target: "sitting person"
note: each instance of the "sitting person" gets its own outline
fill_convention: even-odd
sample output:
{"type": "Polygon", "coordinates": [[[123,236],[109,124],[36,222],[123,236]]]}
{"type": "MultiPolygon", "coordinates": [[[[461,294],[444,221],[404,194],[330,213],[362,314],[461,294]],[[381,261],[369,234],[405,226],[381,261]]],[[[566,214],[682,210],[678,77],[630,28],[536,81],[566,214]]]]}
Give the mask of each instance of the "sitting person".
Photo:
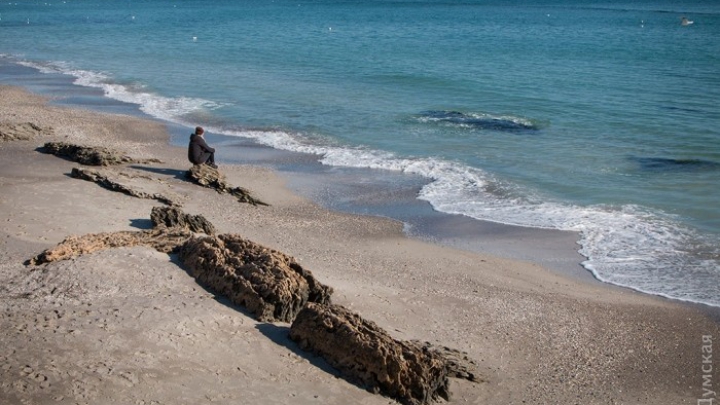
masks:
{"type": "Polygon", "coordinates": [[[191,134],[188,152],[188,158],[191,163],[196,164],[206,164],[216,169],[218,168],[214,160],[214,155],[215,149],[209,146],[208,145],[203,137],[204,133],[204,129],[198,126],[195,130],[195,133],[191,134]]]}

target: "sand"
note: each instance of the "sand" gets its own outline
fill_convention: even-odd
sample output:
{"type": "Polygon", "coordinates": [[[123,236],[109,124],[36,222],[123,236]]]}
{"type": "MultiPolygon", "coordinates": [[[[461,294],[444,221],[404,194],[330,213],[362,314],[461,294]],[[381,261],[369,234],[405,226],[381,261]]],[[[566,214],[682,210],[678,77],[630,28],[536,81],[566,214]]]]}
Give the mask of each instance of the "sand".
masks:
{"type": "MultiPolygon", "coordinates": [[[[139,159],[158,158],[164,163],[125,165],[117,169],[147,176],[146,187],[178,196],[185,212],[204,215],[222,233],[234,233],[294,257],[320,281],[336,289],[332,299],[380,325],[399,340],[419,339],[465,351],[476,360],[483,382],[452,381],[452,403],[503,404],[695,404],[703,394],[702,348],[704,336],[720,337],[719,310],[659,298],[616,287],[563,276],[534,264],[438,246],[404,237],[401,222],[329,211],[288,191],[283,179],[268,169],[247,165],[220,165],[230,184],[248,189],[271,207],[256,207],[186,181],[182,176],[189,167],[185,149],[169,146],[166,126],[156,121],[49,106],[43,98],[13,87],[0,86],[0,128],[23,128],[23,137],[0,141],[0,373],[0,404],[203,404],[207,403],[386,404],[395,402],[346,381],[321,359],[302,351],[288,337],[289,324],[256,322],[246,311],[198,285],[173,256],[142,247],[111,249],[41,266],[27,266],[22,263],[71,235],[151,228],[150,210],[160,202],[116,193],[68,175],[77,163],[35,151],[48,140],[115,148],[139,159]]],[[[715,388],[720,387],[717,372],[713,376],[715,388]]]]}

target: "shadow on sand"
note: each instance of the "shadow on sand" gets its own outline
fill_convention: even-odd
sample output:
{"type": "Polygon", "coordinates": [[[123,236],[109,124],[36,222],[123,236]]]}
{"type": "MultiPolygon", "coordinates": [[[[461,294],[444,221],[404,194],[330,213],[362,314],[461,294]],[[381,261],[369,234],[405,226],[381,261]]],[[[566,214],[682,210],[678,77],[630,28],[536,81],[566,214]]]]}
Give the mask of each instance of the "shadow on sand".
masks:
{"type": "Polygon", "coordinates": [[[133,169],[140,170],[162,175],[171,176],[175,178],[180,180],[189,181],[186,176],[187,170],[181,170],[165,168],[154,167],[148,166],[130,165],[129,167],[133,169]]]}
{"type": "MultiPolygon", "coordinates": [[[[354,381],[348,380],[336,369],[327,363],[322,357],[314,355],[313,353],[302,350],[297,344],[289,338],[290,327],[278,325],[271,323],[262,323],[258,322],[255,327],[258,331],[271,341],[277,345],[285,348],[294,354],[306,360],[312,365],[336,378],[342,378],[347,382],[361,389],[366,390],[364,386],[358,384],[354,381]]],[[[198,283],[198,286],[213,296],[215,301],[232,309],[245,316],[252,321],[257,322],[253,314],[242,306],[234,303],[224,296],[220,295],[203,285],[198,283]]],[[[182,270],[186,272],[189,276],[194,278],[190,270],[181,261],[178,254],[169,254],[170,260],[182,270]]]]}

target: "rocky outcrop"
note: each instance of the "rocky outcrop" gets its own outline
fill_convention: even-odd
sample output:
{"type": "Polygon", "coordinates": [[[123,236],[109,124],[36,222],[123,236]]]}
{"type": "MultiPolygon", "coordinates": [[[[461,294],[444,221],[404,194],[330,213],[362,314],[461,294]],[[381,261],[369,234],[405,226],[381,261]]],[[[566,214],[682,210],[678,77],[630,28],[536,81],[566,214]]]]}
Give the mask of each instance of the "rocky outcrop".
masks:
{"type": "Polygon", "coordinates": [[[148,179],[151,183],[156,180],[148,177],[121,172],[102,171],[91,169],[77,168],[73,168],[71,172],[71,177],[85,180],[93,182],[108,190],[119,192],[132,196],[140,198],[156,200],[168,205],[175,206],[181,205],[180,201],[180,197],[170,193],[167,195],[160,193],[154,192],[153,187],[148,187],[148,179]]]}
{"type": "Polygon", "coordinates": [[[37,149],[41,152],[51,154],[86,165],[97,166],[106,166],[130,163],[142,164],[155,163],[161,163],[161,161],[156,159],[135,159],[119,152],[108,148],[102,147],[83,146],[62,142],[48,142],[43,147],[37,149]]]}
{"type": "Polygon", "coordinates": [[[200,215],[195,216],[187,214],[176,208],[154,207],[151,213],[151,219],[154,225],[154,229],[139,231],[122,231],[91,234],[80,236],[69,236],[54,248],[48,249],[26,262],[27,265],[38,265],[51,262],[70,259],[94,252],[111,248],[142,246],[147,246],[164,253],[170,253],[177,252],[191,237],[196,230],[205,233],[214,233],[214,225],[200,215]]]}
{"type": "Polygon", "coordinates": [[[428,344],[395,340],[388,333],[372,322],[365,319],[341,306],[313,304],[309,303],[299,312],[291,326],[290,338],[299,344],[300,348],[313,352],[321,356],[331,365],[336,368],[349,380],[359,383],[372,392],[379,393],[395,399],[402,403],[414,405],[425,404],[440,398],[449,399],[449,377],[458,376],[476,381],[475,373],[470,372],[470,362],[463,362],[459,356],[446,357],[442,349],[437,349],[428,344]]]}
{"type": "Polygon", "coordinates": [[[38,135],[45,134],[53,135],[54,131],[52,128],[43,128],[31,122],[21,123],[12,123],[4,122],[0,124],[0,141],[28,140],[33,138],[38,135]]]}
{"type": "Polygon", "coordinates": [[[26,262],[26,264],[37,265],[50,262],[69,259],[108,248],[147,246],[166,253],[179,251],[181,259],[198,281],[219,293],[227,296],[232,302],[245,306],[258,320],[291,322],[307,302],[329,303],[333,289],[318,282],[310,272],[298,264],[294,258],[267,248],[236,235],[227,234],[215,236],[194,235],[192,228],[210,234],[214,233],[214,226],[201,216],[190,216],[176,209],[155,208],[151,214],[155,229],[142,231],[121,231],[68,237],[57,246],[47,250],[26,262]]]}
{"type": "Polygon", "coordinates": [[[216,231],[211,223],[201,216],[188,215],[174,207],[154,207],[151,216],[154,226],[153,230],[111,232],[68,237],[55,247],[47,250],[27,261],[28,266],[69,259],[109,248],[145,246],[167,253],[177,252],[191,275],[201,284],[243,306],[259,321],[293,322],[288,336],[302,349],[320,355],[331,365],[339,370],[345,379],[363,386],[370,391],[390,397],[404,404],[425,405],[440,398],[449,399],[449,377],[479,381],[474,364],[463,352],[418,341],[396,340],[376,324],[341,306],[330,304],[333,289],[317,281],[312,274],[297,263],[294,258],[232,234],[213,235],[216,231]]]}
{"type": "Polygon", "coordinates": [[[448,370],[448,376],[454,378],[477,382],[482,381],[477,372],[477,365],[473,360],[468,357],[467,353],[444,346],[435,345],[428,342],[422,342],[415,339],[410,341],[405,341],[406,344],[417,347],[421,351],[433,352],[442,357],[448,370]]]}
{"type": "Polygon", "coordinates": [[[241,187],[231,187],[227,182],[224,175],[214,168],[208,165],[202,164],[195,165],[186,173],[186,177],[195,183],[215,190],[220,193],[226,193],[235,196],[239,202],[248,203],[254,205],[261,205],[268,206],[268,204],[255,198],[251,195],[250,191],[241,187]]]}
{"type": "Polygon", "coordinates": [[[195,233],[202,233],[213,236],[216,232],[214,225],[201,215],[191,215],[185,213],[177,207],[153,207],[151,213],[151,220],[155,228],[165,227],[166,228],[183,228],[195,233]]]}
{"type": "Polygon", "coordinates": [[[274,321],[291,322],[307,302],[329,303],[332,289],[318,282],[309,271],[300,266],[293,258],[232,234],[225,234],[212,237],[194,237],[185,244],[180,252],[180,258],[198,282],[227,297],[234,303],[244,306],[260,321],[274,321]]]}
{"type": "Polygon", "coordinates": [[[70,236],[53,248],[49,249],[29,260],[26,264],[35,265],[74,258],[81,255],[111,248],[141,246],[148,246],[161,252],[168,253],[174,252],[192,236],[191,232],[185,229],[175,228],[169,229],[163,228],[141,231],[123,231],[82,235],[84,236],[70,236]]]}

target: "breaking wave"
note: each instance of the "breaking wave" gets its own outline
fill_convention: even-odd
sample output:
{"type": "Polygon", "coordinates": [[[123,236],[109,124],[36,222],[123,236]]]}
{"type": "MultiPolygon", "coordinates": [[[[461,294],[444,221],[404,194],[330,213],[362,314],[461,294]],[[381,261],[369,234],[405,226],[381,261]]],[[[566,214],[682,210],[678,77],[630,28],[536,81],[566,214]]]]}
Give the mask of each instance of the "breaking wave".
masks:
{"type": "Polygon", "coordinates": [[[171,98],[162,96],[148,91],[145,86],[139,83],[120,84],[113,81],[113,77],[109,74],[73,68],[64,62],[55,62],[39,63],[20,60],[18,64],[36,69],[43,73],[60,73],[75,77],[74,84],[81,86],[101,89],[106,97],[124,102],[138,105],[141,111],[151,116],[169,121],[182,123],[181,117],[199,110],[214,110],[223,105],[205,99],[184,97],[171,98]]]}

